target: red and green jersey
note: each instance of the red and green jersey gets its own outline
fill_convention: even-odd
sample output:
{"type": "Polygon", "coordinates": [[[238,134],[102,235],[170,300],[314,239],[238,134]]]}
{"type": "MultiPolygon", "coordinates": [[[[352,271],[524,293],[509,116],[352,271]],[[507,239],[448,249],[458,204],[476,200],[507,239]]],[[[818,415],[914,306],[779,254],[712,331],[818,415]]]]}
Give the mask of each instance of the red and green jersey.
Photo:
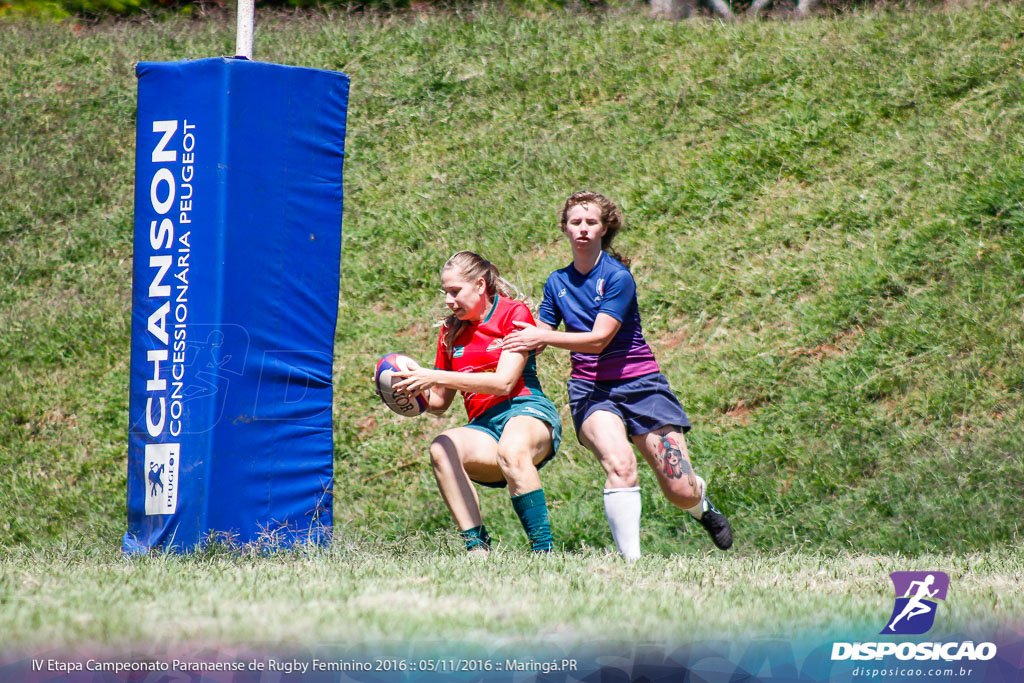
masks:
{"type": "MultiPolygon", "coordinates": [[[[434,366],[441,370],[461,372],[495,372],[501,354],[504,336],[518,329],[512,321],[519,321],[536,324],[529,308],[522,302],[496,295],[494,304],[483,319],[467,326],[455,340],[451,354],[446,350],[444,343],[446,328],[441,329],[434,366]]],[[[510,394],[503,396],[462,392],[466,411],[471,421],[487,410],[502,402],[515,397],[533,395],[543,395],[536,373],[535,352],[531,350],[524,370],[510,394]]]]}

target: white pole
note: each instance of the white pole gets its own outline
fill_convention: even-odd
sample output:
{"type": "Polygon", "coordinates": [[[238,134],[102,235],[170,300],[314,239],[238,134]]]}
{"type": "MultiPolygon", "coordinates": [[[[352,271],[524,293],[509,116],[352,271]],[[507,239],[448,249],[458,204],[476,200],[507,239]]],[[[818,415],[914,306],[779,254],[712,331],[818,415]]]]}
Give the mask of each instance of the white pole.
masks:
{"type": "Polygon", "coordinates": [[[237,20],[236,49],[235,53],[237,57],[243,57],[251,60],[253,55],[254,15],[254,0],[238,0],[237,5],[237,20]]]}

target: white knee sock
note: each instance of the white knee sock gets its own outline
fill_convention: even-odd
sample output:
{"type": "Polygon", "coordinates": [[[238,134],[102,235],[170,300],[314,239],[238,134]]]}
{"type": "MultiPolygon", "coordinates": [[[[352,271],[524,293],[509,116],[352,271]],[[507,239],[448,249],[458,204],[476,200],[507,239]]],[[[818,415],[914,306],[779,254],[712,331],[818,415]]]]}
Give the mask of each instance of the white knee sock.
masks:
{"type": "Polygon", "coordinates": [[[641,498],[639,486],[627,488],[604,489],[604,501],[606,516],[616,545],[623,557],[628,560],[635,560],[641,556],[640,547],[640,536],[641,498]]]}
{"type": "Polygon", "coordinates": [[[705,509],[706,495],[705,497],[706,489],[706,485],[705,480],[699,476],[695,476],[699,485],[701,493],[701,499],[696,505],[686,510],[695,520],[700,520],[705,509]]]}

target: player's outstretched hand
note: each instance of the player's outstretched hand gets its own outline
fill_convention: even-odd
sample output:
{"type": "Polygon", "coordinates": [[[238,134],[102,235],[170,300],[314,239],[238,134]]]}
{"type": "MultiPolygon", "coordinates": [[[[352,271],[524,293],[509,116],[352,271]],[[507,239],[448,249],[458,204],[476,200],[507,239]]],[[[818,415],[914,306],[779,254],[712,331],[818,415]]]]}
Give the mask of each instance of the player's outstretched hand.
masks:
{"type": "Polygon", "coordinates": [[[541,337],[542,331],[534,325],[521,321],[512,321],[519,329],[504,337],[501,349],[515,352],[533,350],[542,351],[546,346],[541,337]]]}

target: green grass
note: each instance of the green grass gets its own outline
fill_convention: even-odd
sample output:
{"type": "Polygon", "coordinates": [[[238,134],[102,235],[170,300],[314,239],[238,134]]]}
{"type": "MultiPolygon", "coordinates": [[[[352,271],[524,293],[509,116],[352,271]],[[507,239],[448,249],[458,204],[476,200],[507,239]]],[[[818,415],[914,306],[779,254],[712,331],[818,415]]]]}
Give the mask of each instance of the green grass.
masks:
{"type": "MultiPolygon", "coordinates": [[[[1024,324],[1024,75],[1024,3],[992,2],[954,11],[868,12],[797,22],[653,22],[639,9],[541,15],[494,6],[463,13],[412,13],[392,16],[306,15],[262,18],[255,43],[261,60],[346,71],[352,77],[341,295],[335,371],[335,523],[344,538],[366,535],[392,543],[453,528],[429,471],[426,448],[434,434],[463,420],[462,413],[405,420],[383,410],[368,382],[376,358],[391,349],[430,359],[441,309],[436,272],[450,253],[465,247],[483,252],[537,300],[546,274],[570,259],[556,226],[556,212],[570,191],[589,186],[620,200],[628,222],[618,248],[632,257],[646,333],[695,426],[688,439],[695,463],[736,527],[738,564],[786,552],[941,554],[1020,546],[1020,491],[1024,489],[1024,324]]],[[[171,19],[86,26],[5,20],[0,28],[0,498],[0,548],[92,545],[115,549],[124,530],[135,93],[133,62],[230,54],[234,33],[226,22],[171,19]]],[[[591,562],[590,549],[611,545],[601,505],[599,468],[570,435],[561,454],[543,472],[557,542],[591,562]]],[[[702,532],[658,496],[652,475],[643,472],[644,546],[653,562],[686,566],[710,547],[702,532]]],[[[482,492],[486,524],[513,548],[525,543],[504,492],[482,492]]],[[[569,425],[563,381],[569,371],[566,354],[551,350],[540,361],[541,379],[569,425]]]]}
{"type": "Polygon", "coordinates": [[[795,552],[645,557],[632,566],[611,553],[593,550],[539,557],[504,547],[483,558],[465,556],[451,535],[444,537],[419,537],[406,544],[341,541],[332,548],[265,555],[212,551],[192,557],[157,555],[126,561],[114,549],[52,548],[45,550],[20,549],[0,555],[0,628],[7,648],[119,647],[122,652],[158,643],[170,653],[214,645],[224,648],[257,644],[267,650],[333,643],[356,649],[397,642],[496,647],[574,646],[626,642],[677,645],[709,638],[742,642],[751,636],[814,640],[869,638],[882,627],[892,608],[891,570],[941,568],[951,576],[950,594],[940,608],[942,633],[992,633],[993,625],[1013,623],[1024,595],[1019,577],[1024,568],[1019,553],[998,552],[923,556],[912,560],[892,556],[795,552]],[[682,615],[700,614],[699,627],[682,615]],[[139,618],[158,609],[159,618],[139,618]]]}

